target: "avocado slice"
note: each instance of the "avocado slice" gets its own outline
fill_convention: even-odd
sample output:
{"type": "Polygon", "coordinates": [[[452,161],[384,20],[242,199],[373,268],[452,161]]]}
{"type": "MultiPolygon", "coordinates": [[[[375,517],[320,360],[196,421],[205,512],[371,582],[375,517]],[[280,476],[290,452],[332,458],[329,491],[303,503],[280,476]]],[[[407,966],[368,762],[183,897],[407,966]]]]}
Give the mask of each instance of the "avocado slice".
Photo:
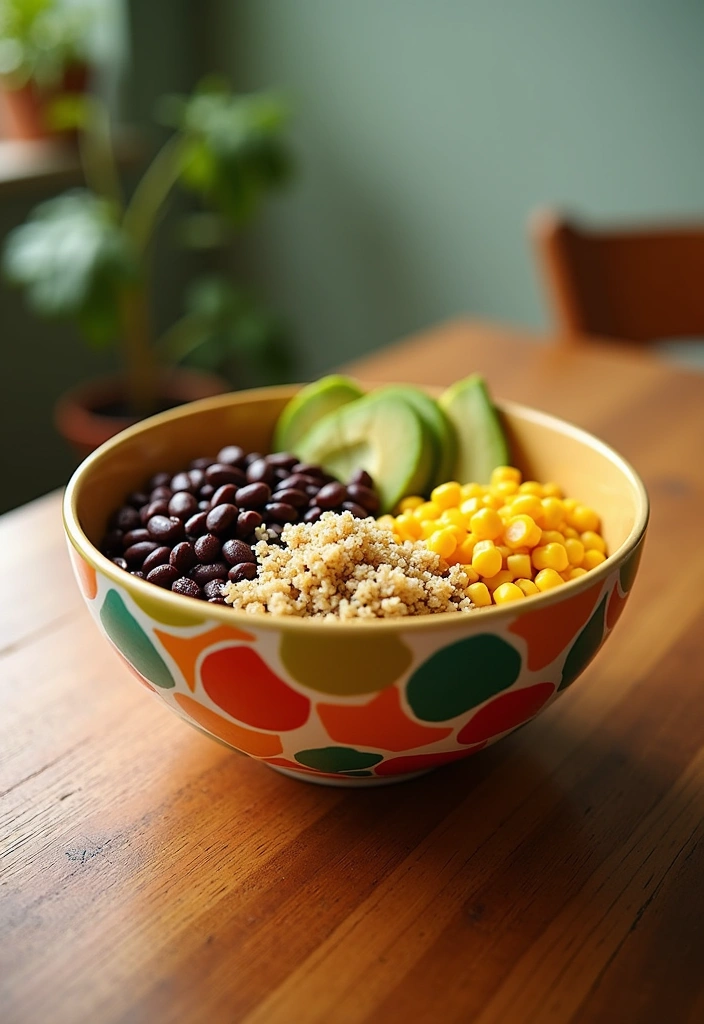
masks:
{"type": "Polygon", "coordinates": [[[293,452],[303,461],[319,464],[343,481],[347,481],[357,469],[364,469],[371,475],[380,498],[381,512],[391,512],[404,495],[424,492],[429,482],[433,461],[433,447],[422,421],[415,409],[402,397],[383,393],[381,389],[343,406],[317,422],[306,435],[293,446],[293,452]]]}
{"type": "Polygon", "coordinates": [[[497,466],[510,464],[510,453],[507,439],[483,377],[477,373],[452,384],[438,399],[439,404],[455,427],[458,445],[453,478],[462,483],[475,481],[484,484],[489,483],[492,470],[497,466]]]}
{"type": "Polygon", "coordinates": [[[420,417],[428,435],[433,449],[433,465],[430,475],[428,489],[452,479],[457,453],[457,440],[454,426],[437,402],[422,389],[413,385],[393,384],[376,390],[376,394],[394,395],[402,398],[409,403],[420,417]]]}
{"type": "Polygon", "coordinates": [[[272,442],[274,451],[294,451],[297,443],[311,428],[320,419],[344,405],[363,396],[364,392],[354,380],[345,376],[336,374],[326,376],[301,388],[283,409],[276,424],[272,442]]]}

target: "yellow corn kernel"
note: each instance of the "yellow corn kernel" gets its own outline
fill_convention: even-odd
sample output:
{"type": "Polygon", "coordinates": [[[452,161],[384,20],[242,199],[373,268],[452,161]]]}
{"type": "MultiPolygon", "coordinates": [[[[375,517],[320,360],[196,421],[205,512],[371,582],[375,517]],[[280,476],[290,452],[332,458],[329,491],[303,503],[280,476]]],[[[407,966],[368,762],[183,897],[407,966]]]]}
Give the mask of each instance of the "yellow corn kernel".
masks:
{"type": "Polygon", "coordinates": [[[422,527],[420,522],[410,513],[404,513],[396,517],[395,522],[395,530],[402,540],[417,540],[421,538],[422,534],[422,527]]]}
{"type": "Polygon", "coordinates": [[[587,506],[578,504],[575,508],[568,512],[567,516],[568,524],[573,526],[581,533],[588,531],[598,531],[600,524],[600,520],[598,514],[591,508],[587,506]]]}
{"type": "Polygon", "coordinates": [[[594,531],[588,531],[583,532],[579,538],[584,546],[585,550],[595,550],[605,554],[606,550],[606,545],[602,536],[594,531]]]}
{"type": "Polygon", "coordinates": [[[481,498],[484,493],[484,487],[480,484],[476,482],[469,482],[461,485],[461,491],[462,499],[465,500],[477,497],[481,498]]]}
{"type": "Polygon", "coordinates": [[[571,566],[580,566],[584,557],[585,551],[584,545],[580,540],[573,538],[566,538],[564,542],[564,546],[568,556],[568,560],[571,566]]]}
{"type": "Polygon", "coordinates": [[[544,529],[541,534],[541,539],[540,543],[543,545],[550,543],[557,543],[564,544],[565,538],[561,532],[556,530],[548,530],[544,529]]]}
{"type": "Polygon", "coordinates": [[[514,579],[522,577],[530,579],[533,573],[533,569],[530,555],[526,554],[520,554],[512,553],[506,559],[506,567],[513,573],[514,579]]]}
{"type": "Polygon", "coordinates": [[[570,526],[562,525],[562,531],[566,539],[579,539],[579,534],[577,530],[570,526]]]}
{"type": "Polygon", "coordinates": [[[538,570],[552,569],[559,573],[565,570],[569,564],[567,552],[563,544],[555,543],[551,543],[534,548],[531,554],[531,560],[534,567],[538,570]]]}
{"type": "Polygon", "coordinates": [[[389,514],[385,514],[387,515],[383,515],[376,521],[378,526],[382,528],[394,531],[395,529],[395,520],[393,516],[389,514]]]}
{"type": "Polygon", "coordinates": [[[565,517],[566,513],[564,502],[557,498],[552,497],[544,497],[541,502],[542,510],[542,515],[539,521],[542,527],[547,530],[553,530],[558,528],[565,517]]]}
{"type": "Polygon", "coordinates": [[[518,514],[510,519],[504,528],[503,539],[506,545],[514,549],[520,547],[534,548],[540,541],[541,535],[540,528],[531,517],[525,514],[518,514]]]}
{"type": "Polygon", "coordinates": [[[509,570],[501,569],[492,576],[484,579],[484,582],[491,593],[494,593],[497,588],[503,584],[508,582],[512,582],[513,576],[509,570]]]}
{"type": "Polygon", "coordinates": [[[443,510],[439,518],[439,522],[445,525],[453,525],[461,527],[466,531],[468,527],[468,517],[457,507],[453,507],[443,510]]]}
{"type": "Polygon", "coordinates": [[[443,529],[449,530],[454,536],[457,545],[461,544],[467,536],[467,530],[464,526],[459,526],[453,523],[443,524],[443,529]]]}
{"type": "Polygon", "coordinates": [[[525,595],[521,589],[513,582],[507,581],[496,588],[493,592],[493,600],[497,605],[510,602],[519,599],[523,599],[525,595]]]}
{"type": "Polygon", "coordinates": [[[443,528],[434,532],[426,542],[426,547],[440,556],[445,559],[453,555],[457,547],[457,541],[453,533],[451,528],[443,528]]]}
{"type": "Polygon", "coordinates": [[[463,515],[470,517],[477,512],[480,508],[484,507],[482,504],[482,498],[479,496],[474,496],[463,501],[459,507],[463,515]]]}
{"type": "Polygon", "coordinates": [[[425,503],[425,499],[423,497],[416,495],[411,495],[402,499],[398,507],[400,513],[412,511],[425,503]]]}
{"type": "Polygon", "coordinates": [[[587,575],[587,570],[582,567],[571,567],[565,574],[569,580],[576,579],[583,575],[587,575]]]}
{"type": "Polygon", "coordinates": [[[495,542],[496,546],[500,553],[505,567],[507,558],[513,554],[513,550],[506,545],[495,542]]]}
{"type": "Polygon", "coordinates": [[[426,540],[440,528],[437,520],[426,520],[421,523],[421,539],[426,540]]]}
{"type": "Polygon", "coordinates": [[[502,564],[501,554],[496,548],[492,540],[488,539],[483,539],[476,542],[473,553],[472,562],[472,566],[479,575],[484,578],[493,576],[501,570],[502,564]]]}
{"type": "Polygon", "coordinates": [[[519,587],[525,596],[532,596],[541,592],[531,578],[518,578],[514,581],[515,585],[519,587]]]}
{"type": "Polygon", "coordinates": [[[470,519],[469,525],[472,533],[479,539],[489,539],[493,540],[502,534],[504,526],[503,522],[497,511],[491,508],[486,507],[477,511],[470,519]]]}
{"type": "Polygon", "coordinates": [[[545,568],[538,572],[535,578],[534,582],[538,590],[542,592],[564,584],[565,582],[556,570],[552,568],[545,568]]]}
{"type": "Polygon", "coordinates": [[[533,480],[529,480],[519,484],[519,493],[524,494],[531,494],[541,499],[543,495],[543,490],[542,485],[538,482],[533,480]]]}
{"type": "Polygon", "coordinates": [[[488,589],[484,583],[480,582],[476,582],[469,585],[465,593],[477,607],[485,607],[492,605],[492,597],[488,589]]]}
{"type": "Polygon", "coordinates": [[[505,500],[509,497],[517,493],[519,484],[517,482],[510,480],[504,480],[492,485],[491,492],[494,494],[501,497],[505,500]]]}
{"type": "Polygon", "coordinates": [[[605,554],[595,549],[591,549],[586,551],[583,559],[581,565],[587,571],[594,568],[605,560],[605,554]]]}
{"type": "Polygon", "coordinates": [[[464,572],[468,579],[470,584],[477,583],[480,579],[478,573],[468,564],[460,563],[464,572]]]}
{"type": "Polygon", "coordinates": [[[431,500],[442,510],[458,506],[462,499],[461,485],[456,481],[449,481],[436,486],[431,492],[431,500]]]}
{"type": "Polygon", "coordinates": [[[543,493],[544,497],[562,499],[563,497],[563,490],[558,484],[552,481],[550,481],[543,484],[543,493]]]}
{"type": "Polygon", "coordinates": [[[532,494],[519,494],[519,495],[513,499],[510,506],[512,515],[527,515],[536,521],[541,516],[543,511],[542,504],[539,498],[532,494]]]}
{"type": "Polygon", "coordinates": [[[474,549],[476,542],[476,538],[471,534],[467,534],[465,538],[457,545],[455,556],[458,562],[464,566],[469,566],[471,563],[474,549]]]}
{"type": "Polygon", "coordinates": [[[426,501],[412,510],[412,515],[420,521],[438,519],[442,511],[434,502],[426,501]]]}
{"type": "Polygon", "coordinates": [[[508,481],[516,483],[517,485],[521,483],[521,472],[517,467],[506,465],[495,467],[491,473],[490,481],[493,486],[501,482],[508,481]]]}
{"type": "Polygon", "coordinates": [[[504,497],[488,492],[487,491],[481,500],[483,506],[497,511],[504,503],[504,497]]]}

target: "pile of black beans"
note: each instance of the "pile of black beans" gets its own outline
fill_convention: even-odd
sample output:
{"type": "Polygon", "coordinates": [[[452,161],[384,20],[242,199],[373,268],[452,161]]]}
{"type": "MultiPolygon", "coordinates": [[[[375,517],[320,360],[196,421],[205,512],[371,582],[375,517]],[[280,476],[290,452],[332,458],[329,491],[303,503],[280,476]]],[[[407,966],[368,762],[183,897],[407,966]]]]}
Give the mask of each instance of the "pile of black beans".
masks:
{"type": "Polygon", "coordinates": [[[378,513],[379,501],[370,475],[361,469],[345,485],[316,465],[302,463],[291,453],[263,455],[231,444],[221,449],[215,457],[195,458],[186,469],[176,473],[158,472],[149,479],[144,490],[129,494],[124,503],[113,515],[100,550],[122,569],[168,590],[213,603],[225,603],[221,593],[222,583],[254,578],[258,570],[253,545],[265,534],[270,543],[277,542],[286,523],[316,521],[324,511],[349,511],[360,519],[378,513]]]}

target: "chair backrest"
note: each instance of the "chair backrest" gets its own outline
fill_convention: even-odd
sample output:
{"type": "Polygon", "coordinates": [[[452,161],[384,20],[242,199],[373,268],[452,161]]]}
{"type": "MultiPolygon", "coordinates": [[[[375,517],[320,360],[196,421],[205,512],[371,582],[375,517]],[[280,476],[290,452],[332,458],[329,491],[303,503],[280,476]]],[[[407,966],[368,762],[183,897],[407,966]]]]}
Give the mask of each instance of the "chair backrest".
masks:
{"type": "Polygon", "coordinates": [[[704,338],[704,221],[698,224],[631,227],[611,229],[593,228],[549,210],[537,211],[530,219],[529,230],[555,329],[567,340],[588,334],[642,342],[671,338],[704,338]]]}

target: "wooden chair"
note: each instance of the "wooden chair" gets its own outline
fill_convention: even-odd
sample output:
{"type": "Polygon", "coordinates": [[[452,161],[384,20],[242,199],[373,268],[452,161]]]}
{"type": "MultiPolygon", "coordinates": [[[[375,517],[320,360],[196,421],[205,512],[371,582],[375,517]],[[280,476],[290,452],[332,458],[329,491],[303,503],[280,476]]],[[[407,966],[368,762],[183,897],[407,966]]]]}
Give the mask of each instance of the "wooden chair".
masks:
{"type": "Polygon", "coordinates": [[[704,221],[697,224],[605,228],[588,226],[549,210],[540,210],[530,218],[529,231],[555,329],[564,341],[577,341],[581,335],[596,335],[642,343],[652,343],[664,339],[704,339],[704,221]]]}

